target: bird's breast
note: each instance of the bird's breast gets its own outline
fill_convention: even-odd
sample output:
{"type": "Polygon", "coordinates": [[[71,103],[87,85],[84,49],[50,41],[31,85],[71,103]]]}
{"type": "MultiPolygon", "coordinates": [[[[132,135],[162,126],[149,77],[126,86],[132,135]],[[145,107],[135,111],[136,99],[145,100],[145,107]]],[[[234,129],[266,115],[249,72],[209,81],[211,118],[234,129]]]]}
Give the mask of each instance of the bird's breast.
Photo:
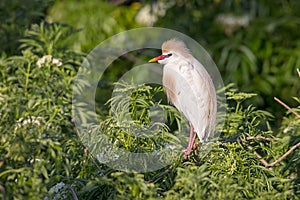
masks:
{"type": "Polygon", "coordinates": [[[168,99],[168,101],[174,105],[176,104],[177,100],[176,81],[176,75],[173,73],[167,70],[164,70],[163,79],[163,83],[164,89],[168,99]]]}

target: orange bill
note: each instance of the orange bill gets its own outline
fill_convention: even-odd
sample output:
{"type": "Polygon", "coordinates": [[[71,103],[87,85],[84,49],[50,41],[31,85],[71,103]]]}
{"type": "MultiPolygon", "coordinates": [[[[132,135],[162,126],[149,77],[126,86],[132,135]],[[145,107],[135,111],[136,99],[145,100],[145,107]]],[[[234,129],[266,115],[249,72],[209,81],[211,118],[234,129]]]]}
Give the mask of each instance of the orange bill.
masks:
{"type": "Polygon", "coordinates": [[[155,57],[149,60],[148,62],[155,62],[159,60],[162,60],[166,58],[171,56],[173,54],[168,54],[166,55],[162,54],[162,55],[155,57]]]}

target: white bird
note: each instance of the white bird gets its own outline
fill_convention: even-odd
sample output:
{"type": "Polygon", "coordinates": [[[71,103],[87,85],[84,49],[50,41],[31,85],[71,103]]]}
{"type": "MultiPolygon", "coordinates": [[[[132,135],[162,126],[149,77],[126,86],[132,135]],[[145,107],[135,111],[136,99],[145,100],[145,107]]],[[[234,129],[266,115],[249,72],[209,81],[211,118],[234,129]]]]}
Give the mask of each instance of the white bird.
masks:
{"type": "Polygon", "coordinates": [[[164,64],[163,75],[163,86],[169,102],[172,104],[186,117],[190,124],[190,137],[188,146],[184,153],[184,160],[188,157],[195,143],[196,136],[198,136],[200,142],[207,141],[208,138],[213,135],[215,126],[217,106],[216,94],[212,79],[209,74],[200,62],[192,56],[189,49],[188,49],[183,41],[176,39],[172,39],[162,43],[162,55],[156,57],[148,61],[151,62],[159,62],[160,64],[164,64]]]}

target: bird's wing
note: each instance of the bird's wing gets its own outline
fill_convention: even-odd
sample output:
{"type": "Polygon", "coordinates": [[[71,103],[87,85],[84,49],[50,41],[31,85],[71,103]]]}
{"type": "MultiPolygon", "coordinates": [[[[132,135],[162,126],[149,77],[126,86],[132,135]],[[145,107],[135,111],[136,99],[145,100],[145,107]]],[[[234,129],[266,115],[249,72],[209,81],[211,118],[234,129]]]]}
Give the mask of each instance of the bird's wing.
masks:
{"type": "MultiPolygon", "coordinates": [[[[198,130],[201,131],[201,128],[204,124],[202,121],[202,119],[205,123],[205,127],[203,139],[204,137],[205,141],[208,137],[212,136],[214,131],[217,111],[217,100],[215,88],[212,80],[209,74],[199,61],[195,59],[193,59],[192,64],[190,64],[194,66],[193,70],[193,79],[196,84],[195,92],[196,96],[201,96],[204,101],[204,105],[203,109],[199,108],[198,108],[200,112],[204,111],[205,113],[201,114],[200,119],[195,121],[195,126],[199,127],[198,130]]],[[[202,133],[196,132],[198,133],[198,135],[202,133]]],[[[195,130],[197,130],[196,127],[195,130]]]]}
{"type": "Polygon", "coordinates": [[[168,98],[180,112],[182,112],[189,121],[193,125],[196,132],[201,141],[207,139],[211,133],[212,113],[210,112],[215,112],[214,108],[214,104],[215,92],[211,87],[212,82],[208,74],[202,65],[196,60],[196,63],[181,62],[177,67],[171,66],[165,66],[164,71],[164,77],[163,81],[166,91],[168,98]]]}

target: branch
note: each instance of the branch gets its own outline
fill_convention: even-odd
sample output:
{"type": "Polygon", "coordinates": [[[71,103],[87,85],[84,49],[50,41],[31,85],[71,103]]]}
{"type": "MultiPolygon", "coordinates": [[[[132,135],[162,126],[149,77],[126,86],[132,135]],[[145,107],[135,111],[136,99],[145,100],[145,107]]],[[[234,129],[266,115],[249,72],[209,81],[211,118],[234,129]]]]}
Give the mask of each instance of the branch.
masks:
{"type": "MultiPolygon", "coordinates": [[[[269,163],[264,159],[263,159],[261,155],[254,150],[254,154],[260,161],[265,167],[268,167],[269,163]]],[[[254,149],[253,148],[252,146],[247,146],[247,147],[250,151],[254,149]]],[[[246,146],[245,142],[242,142],[242,144],[246,146]]]]}
{"type": "Polygon", "coordinates": [[[298,118],[300,119],[300,115],[291,108],[276,97],[274,97],[274,99],[287,109],[292,113],[298,118]]]}
{"type": "Polygon", "coordinates": [[[173,168],[173,165],[170,165],[165,171],[155,176],[152,180],[146,181],[147,184],[153,183],[166,174],[173,168]]]}
{"type": "MultiPolygon", "coordinates": [[[[290,148],[288,151],[279,158],[273,162],[269,164],[265,159],[264,160],[260,154],[258,154],[254,149],[254,154],[260,161],[264,166],[270,168],[268,169],[272,170],[272,167],[283,160],[285,158],[297,148],[300,146],[300,142],[290,148]]],[[[246,149],[253,150],[253,147],[251,146],[247,146],[246,143],[242,141],[242,144],[248,148],[246,149]]],[[[254,136],[253,139],[256,139],[254,136]]]]}
{"type": "MultiPolygon", "coordinates": [[[[249,136],[245,138],[248,142],[248,140],[252,140],[259,139],[269,141],[275,141],[279,139],[277,138],[269,138],[259,135],[255,136],[249,136]]],[[[236,138],[227,138],[222,142],[225,143],[229,143],[227,142],[231,143],[236,142],[240,140],[237,136],[236,138]]]]}
{"type": "Polygon", "coordinates": [[[278,138],[267,138],[263,136],[259,135],[255,136],[250,136],[246,137],[246,140],[260,139],[268,141],[271,141],[278,140],[278,138]]]}
{"type": "Polygon", "coordinates": [[[3,196],[2,200],[3,199],[4,200],[5,198],[6,191],[4,187],[5,186],[0,185],[0,191],[2,192],[3,196]]]}
{"type": "Polygon", "coordinates": [[[286,157],[293,151],[300,146],[300,142],[298,143],[292,147],[283,155],[272,163],[267,165],[269,166],[267,167],[273,167],[273,166],[281,161],[286,157]]]}
{"type": "Polygon", "coordinates": [[[73,188],[72,187],[71,185],[69,189],[72,195],[72,197],[74,200],[78,200],[78,198],[73,188]]]}

